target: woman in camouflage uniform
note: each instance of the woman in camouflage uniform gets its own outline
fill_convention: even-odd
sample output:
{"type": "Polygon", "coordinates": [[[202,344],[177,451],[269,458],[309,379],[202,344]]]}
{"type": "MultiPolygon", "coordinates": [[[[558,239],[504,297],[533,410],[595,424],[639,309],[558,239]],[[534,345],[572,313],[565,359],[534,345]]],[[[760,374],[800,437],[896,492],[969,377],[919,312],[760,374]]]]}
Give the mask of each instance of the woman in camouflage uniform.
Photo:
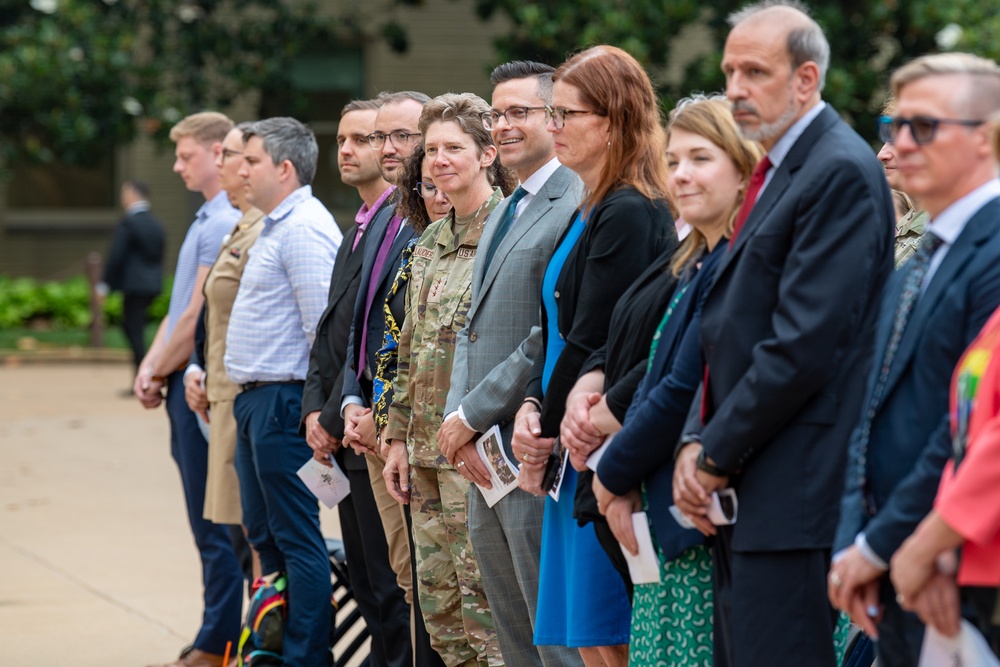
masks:
{"type": "Polygon", "coordinates": [[[420,606],[432,645],[448,665],[502,666],[503,661],[468,535],[465,511],[469,484],[447,461],[438,448],[436,434],[441,424],[450,380],[457,332],[463,327],[471,301],[471,277],[477,246],[487,217],[507,191],[513,189],[514,179],[501,171],[503,183],[495,178],[496,149],[488,132],[482,127],[481,114],[490,110],[484,100],[472,94],[444,94],[426,104],[419,123],[427,161],[435,186],[445,192],[454,207],[448,216],[428,226],[414,248],[403,323],[399,341],[397,370],[386,438],[390,447],[384,473],[389,490],[399,501],[410,503],[420,606]]]}

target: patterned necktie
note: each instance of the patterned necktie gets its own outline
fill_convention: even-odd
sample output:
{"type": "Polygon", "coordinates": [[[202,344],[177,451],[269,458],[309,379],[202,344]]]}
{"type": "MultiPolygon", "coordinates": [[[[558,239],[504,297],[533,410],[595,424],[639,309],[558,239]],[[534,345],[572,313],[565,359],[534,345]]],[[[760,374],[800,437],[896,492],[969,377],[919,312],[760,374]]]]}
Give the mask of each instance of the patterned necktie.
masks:
{"type": "Polygon", "coordinates": [[[732,236],[729,242],[730,247],[732,247],[758,198],[761,189],[766,179],[767,173],[773,165],[766,154],[757,165],[751,177],[746,194],[736,219],[732,236]]]}
{"type": "Polygon", "coordinates": [[[486,255],[485,264],[487,269],[500,244],[512,225],[514,219],[517,206],[521,199],[529,193],[522,186],[518,186],[510,197],[509,203],[499,224],[486,255]]]}
{"type": "Polygon", "coordinates": [[[892,328],[884,352],[882,362],[862,424],[861,438],[859,444],[858,472],[867,512],[873,516],[877,509],[868,483],[867,454],[872,423],[878,407],[881,403],[892,365],[915,304],[921,293],[921,288],[930,266],[930,260],[944,241],[929,230],[922,237],[919,248],[903,269],[907,272],[895,311],[892,323],[892,328]]]}

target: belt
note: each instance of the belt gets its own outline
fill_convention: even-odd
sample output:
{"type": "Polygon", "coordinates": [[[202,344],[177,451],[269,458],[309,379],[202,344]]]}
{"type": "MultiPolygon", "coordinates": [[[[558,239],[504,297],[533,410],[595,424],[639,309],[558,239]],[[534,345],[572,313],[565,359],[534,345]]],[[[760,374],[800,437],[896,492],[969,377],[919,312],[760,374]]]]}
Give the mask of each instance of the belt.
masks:
{"type": "Polygon", "coordinates": [[[241,385],[241,387],[244,392],[257,388],[270,385],[304,385],[304,380],[286,380],[284,381],[252,381],[241,385]]]}

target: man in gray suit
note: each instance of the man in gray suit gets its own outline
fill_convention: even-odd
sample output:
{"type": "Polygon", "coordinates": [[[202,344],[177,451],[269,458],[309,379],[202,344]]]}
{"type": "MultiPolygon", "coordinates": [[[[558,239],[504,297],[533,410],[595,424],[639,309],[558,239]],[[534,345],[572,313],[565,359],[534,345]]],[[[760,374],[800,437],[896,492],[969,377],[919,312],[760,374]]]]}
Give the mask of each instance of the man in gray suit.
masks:
{"type": "MultiPolygon", "coordinates": [[[[472,284],[472,302],[465,328],[458,335],[450,390],[438,439],[441,450],[468,480],[489,486],[489,475],[475,448],[474,437],[499,423],[507,456],[516,465],[511,448],[513,417],[523,401],[534,358],[541,350],[540,309],[541,281],[552,252],[578,206],[583,188],[579,178],[555,159],[553,137],[546,131],[545,105],[551,104],[553,68],[537,63],[518,61],[498,66],[490,76],[494,89],[491,112],[484,114],[484,125],[490,130],[504,165],[516,170],[522,185],[492,213],[486,224],[475,263],[472,284]]],[[[516,488],[490,508],[477,488],[469,493],[468,513],[470,534],[506,664],[515,665],[583,665],[577,651],[565,647],[533,645],[533,630],[537,600],[542,518],[545,500],[516,488]]]]}

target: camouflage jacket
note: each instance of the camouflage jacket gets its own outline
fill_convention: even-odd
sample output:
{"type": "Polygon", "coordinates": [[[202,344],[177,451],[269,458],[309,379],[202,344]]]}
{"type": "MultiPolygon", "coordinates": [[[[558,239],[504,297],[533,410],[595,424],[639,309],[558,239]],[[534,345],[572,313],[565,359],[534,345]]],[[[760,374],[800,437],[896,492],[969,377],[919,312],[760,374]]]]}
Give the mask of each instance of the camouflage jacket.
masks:
{"type": "Polygon", "coordinates": [[[898,268],[915,253],[918,248],[929,217],[927,213],[914,208],[898,221],[895,230],[895,268],[898,268]]]}
{"type": "Polygon", "coordinates": [[[388,438],[406,441],[411,465],[436,468],[451,468],[438,448],[436,434],[442,421],[454,359],[457,334],[464,326],[471,303],[472,272],[478,244],[487,218],[504,196],[498,187],[484,205],[473,215],[465,219],[456,219],[454,213],[430,225],[421,236],[413,252],[412,271],[405,299],[405,319],[400,333],[397,372],[393,386],[393,403],[389,410],[388,438]]]}

